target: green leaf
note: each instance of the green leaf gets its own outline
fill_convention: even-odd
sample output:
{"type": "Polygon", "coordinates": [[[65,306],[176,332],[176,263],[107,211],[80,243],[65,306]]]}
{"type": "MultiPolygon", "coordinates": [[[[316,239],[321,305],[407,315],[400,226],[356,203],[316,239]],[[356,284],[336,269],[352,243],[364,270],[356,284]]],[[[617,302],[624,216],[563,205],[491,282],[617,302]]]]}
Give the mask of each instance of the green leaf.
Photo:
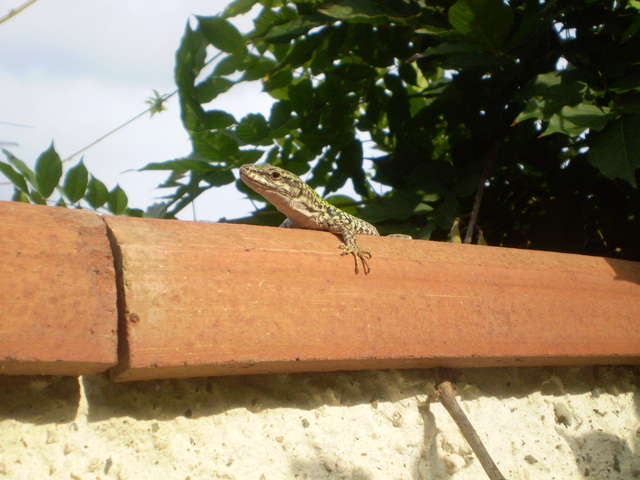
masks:
{"type": "Polygon", "coordinates": [[[58,185],[60,179],[62,174],[62,165],[61,160],[54,147],[53,142],[52,142],[49,148],[38,157],[35,167],[36,180],[38,187],[38,192],[45,198],[49,198],[58,185]]]}
{"type": "Polygon", "coordinates": [[[120,215],[124,213],[127,207],[128,201],[127,196],[118,184],[113,190],[109,192],[107,200],[107,205],[109,210],[116,215],[120,215]]]}
{"type": "Polygon", "coordinates": [[[227,134],[222,131],[213,132],[207,130],[203,131],[194,131],[190,132],[193,146],[197,157],[218,162],[226,162],[234,154],[239,150],[237,142],[227,134]]]}
{"type": "Polygon", "coordinates": [[[303,78],[297,84],[292,84],[289,88],[289,97],[295,110],[299,112],[304,112],[313,107],[313,89],[311,81],[307,78],[303,78]]]}
{"type": "Polygon", "coordinates": [[[280,62],[280,66],[290,65],[295,68],[303,64],[308,61],[326,38],[329,30],[324,30],[319,33],[317,33],[306,36],[297,42],[289,54],[280,62]]]}
{"type": "Polygon", "coordinates": [[[4,154],[8,160],[22,175],[34,188],[37,188],[37,185],[35,173],[21,160],[16,157],[10,152],[2,148],[3,155],[4,154]]]}
{"type": "Polygon", "coordinates": [[[330,175],[328,179],[325,183],[325,187],[322,195],[327,195],[332,192],[336,191],[343,187],[348,179],[348,176],[341,170],[334,170],[330,175]]]}
{"type": "Polygon", "coordinates": [[[108,191],[105,185],[100,181],[92,176],[89,182],[88,187],[85,198],[86,200],[93,209],[97,209],[101,207],[106,203],[108,196],[108,191]]]}
{"type": "Polygon", "coordinates": [[[399,76],[404,82],[414,86],[418,86],[418,82],[417,71],[412,63],[402,63],[399,68],[399,76]]]}
{"type": "Polygon", "coordinates": [[[363,216],[369,221],[376,223],[383,222],[389,220],[404,220],[409,218],[416,213],[420,213],[420,206],[424,204],[420,194],[415,191],[398,191],[387,195],[361,209],[363,216]]]}
{"type": "Polygon", "coordinates": [[[296,17],[283,24],[275,25],[269,29],[267,33],[264,36],[264,40],[271,43],[287,42],[303,35],[313,28],[324,24],[324,19],[302,15],[304,16],[296,17]]]}
{"type": "Polygon", "coordinates": [[[236,123],[236,120],[234,116],[226,112],[219,110],[211,110],[206,112],[205,113],[206,119],[205,123],[206,127],[212,130],[221,130],[226,128],[236,123]]]}
{"type": "Polygon", "coordinates": [[[14,194],[11,199],[13,201],[25,203],[30,203],[30,199],[28,195],[24,192],[21,191],[16,188],[15,190],[14,188],[14,194]]]}
{"type": "Polygon", "coordinates": [[[195,78],[200,72],[204,66],[206,55],[206,49],[207,43],[200,31],[193,31],[188,23],[176,55],[176,63],[175,76],[177,85],[190,91],[193,87],[195,78]]]}
{"type": "Polygon", "coordinates": [[[490,54],[484,53],[485,51],[481,46],[475,43],[463,42],[456,43],[452,42],[444,42],[427,49],[423,54],[424,58],[435,57],[441,58],[442,68],[460,68],[484,65],[497,64],[497,58],[490,54]]]}
{"type": "Polygon", "coordinates": [[[640,92],[632,95],[626,95],[622,100],[620,107],[620,112],[623,114],[627,114],[640,113],[640,92]]]}
{"type": "Polygon", "coordinates": [[[228,18],[232,17],[246,13],[250,11],[253,6],[258,3],[258,0],[234,0],[226,6],[221,15],[222,18],[228,18]]]}
{"type": "Polygon", "coordinates": [[[240,165],[250,163],[254,163],[260,159],[263,156],[264,152],[260,150],[244,150],[240,151],[234,155],[235,164],[240,165]]]}
{"type": "Polygon", "coordinates": [[[448,16],[449,21],[456,31],[493,52],[497,52],[503,45],[513,22],[513,13],[510,7],[501,0],[459,0],[449,9],[448,16]]]}
{"type": "Polygon", "coordinates": [[[293,78],[291,69],[287,69],[278,71],[273,75],[269,76],[263,83],[263,90],[267,92],[287,87],[291,84],[293,78]]]}
{"type": "MultiPolygon", "coordinates": [[[[261,3],[267,8],[263,8],[253,21],[254,25],[254,30],[252,33],[252,38],[261,38],[267,33],[269,29],[276,25],[285,23],[298,16],[298,12],[290,6],[284,6],[280,8],[272,8],[273,4],[272,0],[261,0],[261,3]]],[[[279,2],[283,5],[287,2],[279,2]]]]}
{"type": "Polygon", "coordinates": [[[169,206],[169,202],[157,202],[146,208],[143,216],[147,218],[157,218],[159,219],[164,217],[169,206]]]}
{"type": "Polygon", "coordinates": [[[202,32],[205,37],[213,46],[222,51],[232,53],[241,50],[244,45],[244,40],[242,36],[235,26],[223,18],[217,17],[206,17],[196,16],[202,32]]]}
{"type": "Polygon", "coordinates": [[[532,118],[536,118],[542,120],[549,120],[551,116],[557,113],[564,107],[568,105],[575,106],[582,102],[587,92],[587,86],[582,82],[573,80],[564,72],[551,72],[549,73],[537,75],[526,87],[524,97],[530,99],[527,105],[517,118],[516,123],[532,118]]]}
{"type": "Polygon", "coordinates": [[[627,74],[620,78],[614,80],[609,87],[611,90],[622,93],[626,92],[630,90],[637,90],[640,85],[640,72],[635,74],[627,74]]]}
{"type": "Polygon", "coordinates": [[[32,203],[33,203],[41,205],[45,205],[47,204],[46,200],[38,191],[34,190],[29,193],[29,196],[32,203]]]}
{"type": "Polygon", "coordinates": [[[189,184],[179,187],[172,199],[170,204],[172,208],[163,216],[166,218],[173,218],[183,209],[191,203],[201,194],[210,187],[200,187],[199,184],[201,182],[202,178],[200,174],[193,176],[189,184]]]}
{"type": "Polygon", "coordinates": [[[212,75],[217,76],[223,76],[230,75],[237,71],[244,69],[246,59],[246,55],[240,53],[236,53],[238,54],[229,55],[223,58],[218,62],[214,68],[212,75]]]}
{"type": "Polygon", "coordinates": [[[343,64],[345,65],[340,65],[332,69],[331,72],[342,79],[355,83],[370,79],[372,80],[376,78],[377,74],[375,69],[369,65],[357,64],[343,64]]]}
{"type": "Polygon", "coordinates": [[[171,160],[163,162],[154,163],[150,163],[139,170],[142,171],[148,170],[157,171],[168,170],[180,172],[191,171],[202,171],[204,172],[212,170],[212,165],[208,162],[200,160],[190,159],[180,159],[176,160],[171,160]]]}
{"type": "Polygon", "coordinates": [[[220,167],[214,167],[203,177],[203,181],[207,182],[209,185],[217,187],[229,184],[234,182],[235,178],[233,174],[229,169],[220,167]]]}
{"type": "Polygon", "coordinates": [[[215,132],[212,136],[212,145],[221,155],[226,156],[231,156],[235,154],[239,149],[237,141],[229,135],[223,132],[215,132]]]}
{"type": "Polygon", "coordinates": [[[347,145],[343,146],[336,160],[336,164],[341,172],[352,178],[354,188],[359,195],[366,196],[368,195],[364,174],[362,169],[363,153],[363,149],[360,140],[352,139],[347,145]]]}
{"type": "Polygon", "coordinates": [[[242,81],[250,81],[263,79],[268,73],[276,64],[276,62],[270,59],[265,57],[261,57],[257,58],[254,57],[253,61],[248,62],[244,75],[242,77],[242,81]]]}
{"type": "Polygon", "coordinates": [[[72,203],[77,203],[84,195],[86,191],[88,183],[88,172],[81,159],[80,162],[74,167],[69,170],[66,175],[63,189],[65,194],[72,203]]]}
{"type": "Polygon", "coordinates": [[[573,137],[581,135],[585,130],[590,129],[598,131],[603,129],[609,121],[613,118],[613,114],[609,113],[609,109],[588,104],[580,104],[575,107],[569,106],[564,106],[560,112],[552,116],[547,127],[542,136],[549,135],[555,133],[562,133],[573,137]]]}
{"type": "Polygon", "coordinates": [[[596,167],[608,178],[620,178],[626,181],[634,187],[637,187],[635,175],[636,171],[640,166],[640,114],[633,114],[610,122],[602,132],[593,135],[588,153],[588,161],[596,167]]]}
{"type": "Polygon", "coordinates": [[[139,218],[143,218],[145,215],[144,216],[144,211],[140,209],[135,209],[127,208],[123,214],[129,217],[139,218]]]}
{"type": "Polygon", "coordinates": [[[242,141],[248,144],[260,144],[269,134],[269,127],[265,118],[260,114],[249,114],[241,120],[236,129],[236,133],[242,141]]]}
{"type": "Polygon", "coordinates": [[[199,30],[193,31],[188,23],[185,32],[181,40],[180,46],[176,54],[175,80],[178,87],[180,101],[182,121],[186,129],[190,132],[193,130],[202,129],[202,118],[204,114],[194,87],[196,77],[200,75],[205,63],[207,42],[199,30]]]}
{"type": "Polygon", "coordinates": [[[284,125],[288,122],[291,117],[292,109],[291,102],[287,101],[280,101],[273,104],[271,108],[270,116],[269,121],[271,128],[276,129],[284,125]]]}
{"type": "Polygon", "coordinates": [[[435,217],[434,219],[437,225],[444,230],[450,230],[459,214],[459,202],[455,196],[447,196],[444,200],[438,207],[435,212],[435,217]]]}
{"type": "Polygon", "coordinates": [[[10,165],[0,161],[0,172],[6,176],[16,187],[20,191],[24,193],[28,193],[28,187],[24,177],[20,173],[13,169],[10,165]]]}
{"type": "Polygon", "coordinates": [[[355,22],[374,23],[386,23],[393,19],[397,24],[402,22],[402,16],[406,15],[410,12],[402,12],[394,10],[392,6],[399,7],[405,2],[377,2],[370,0],[343,0],[339,2],[331,2],[328,7],[319,8],[319,11],[334,18],[355,22]]]}
{"type": "Polygon", "coordinates": [[[197,85],[196,90],[196,94],[201,104],[207,103],[211,101],[221,94],[229,90],[235,83],[227,79],[212,75],[204,81],[197,85]]]}

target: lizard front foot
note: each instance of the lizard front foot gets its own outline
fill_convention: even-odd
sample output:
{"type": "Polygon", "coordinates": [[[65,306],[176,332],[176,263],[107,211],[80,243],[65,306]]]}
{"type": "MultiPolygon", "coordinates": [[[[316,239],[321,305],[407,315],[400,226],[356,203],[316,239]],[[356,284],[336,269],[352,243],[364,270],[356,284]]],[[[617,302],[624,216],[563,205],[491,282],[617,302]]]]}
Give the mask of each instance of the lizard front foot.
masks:
{"type": "Polygon", "coordinates": [[[345,255],[352,254],[354,258],[355,266],[355,273],[358,274],[359,272],[358,257],[362,263],[364,273],[367,274],[370,272],[370,267],[368,261],[371,257],[371,253],[369,251],[365,251],[361,250],[358,246],[348,246],[343,243],[339,246],[343,251],[340,255],[345,255]]]}

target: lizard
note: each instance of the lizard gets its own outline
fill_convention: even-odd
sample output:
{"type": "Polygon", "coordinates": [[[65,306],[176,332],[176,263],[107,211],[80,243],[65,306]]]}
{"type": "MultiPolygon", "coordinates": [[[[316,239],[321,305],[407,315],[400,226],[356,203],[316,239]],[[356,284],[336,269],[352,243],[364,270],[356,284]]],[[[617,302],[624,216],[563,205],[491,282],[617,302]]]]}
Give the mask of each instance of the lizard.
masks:
{"type": "MultiPolygon", "coordinates": [[[[341,236],[343,241],[340,246],[343,255],[353,254],[355,264],[355,274],[359,273],[358,259],[362,264],[365,275],[370,272],[369,260],[372,254],[360,248],[357,243],[356,234],[379,236],[379,232],[373,225],[346,212],[329,203],[319,195],[316,191],[296,175],[282,168],[269,164],[256,165],[247,163],[240,168],[240,178],[247,186],[261,195],[287,217],[280,226],[284,228],[297,228],[327,231],[341,236]]],[[[395,235],[401,237],[412,238],[405,235],[395,235]]]]}

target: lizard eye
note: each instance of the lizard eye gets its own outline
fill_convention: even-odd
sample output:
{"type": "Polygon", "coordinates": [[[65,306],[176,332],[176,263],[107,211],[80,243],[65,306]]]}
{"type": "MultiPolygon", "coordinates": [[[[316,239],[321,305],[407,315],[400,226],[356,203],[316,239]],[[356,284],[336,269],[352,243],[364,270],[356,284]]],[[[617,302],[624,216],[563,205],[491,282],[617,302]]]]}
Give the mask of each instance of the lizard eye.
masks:
{"type": "Polygon", "coordinates": [[[272,172],[271,175],[273,179],[277,179],[281,177],[281,174],[278,172],[272,172]]]}

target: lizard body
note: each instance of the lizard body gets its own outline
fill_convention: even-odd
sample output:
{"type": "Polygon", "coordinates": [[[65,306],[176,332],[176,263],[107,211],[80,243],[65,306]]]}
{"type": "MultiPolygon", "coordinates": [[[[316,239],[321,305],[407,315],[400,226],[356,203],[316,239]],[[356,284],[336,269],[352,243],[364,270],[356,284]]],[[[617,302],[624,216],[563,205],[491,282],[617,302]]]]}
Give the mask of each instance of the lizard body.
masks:
{"type": "Polygon", "coordinates": [[[358,259],[360,259],[365,274],[369,274],[370,268],[367,260],[372,257],[370,252],[361,250],[356,241],[356,234],[379,236],[377,229],[369,223],[343,211],[323,199],[315,190],[294,174],[279,167],[268,164],[257,165],[247,164],[240,167],[240,177],[245,184],[265,198],[288,217],[279,227],[310,229],[328,231],[342,236],[343,242],[339,247],[343,249],[342,255],[352,254],[355,262],[355,273],[359,273],[358,259]]]}

